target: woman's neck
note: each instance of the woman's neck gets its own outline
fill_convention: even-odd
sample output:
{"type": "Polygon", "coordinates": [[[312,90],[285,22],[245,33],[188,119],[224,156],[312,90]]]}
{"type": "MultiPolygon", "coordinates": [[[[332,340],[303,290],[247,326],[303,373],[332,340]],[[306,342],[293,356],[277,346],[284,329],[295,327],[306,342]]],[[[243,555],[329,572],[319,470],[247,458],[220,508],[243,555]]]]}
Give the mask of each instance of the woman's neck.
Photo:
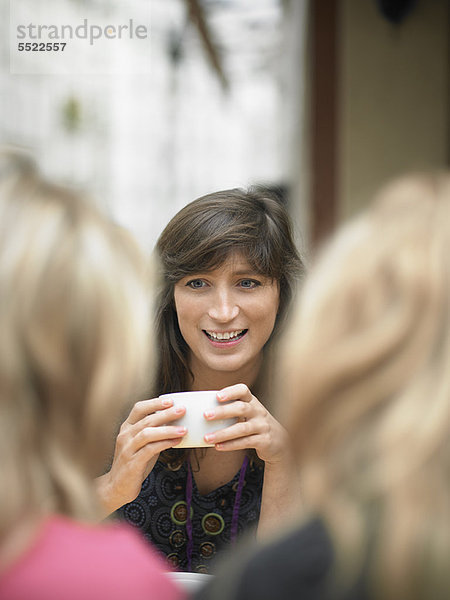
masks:
{"type": "Polygon", "coordinates": [[[194,377],[190,390],[192,391],[209,390],[219,390],[238,383],[245,383],[251,390],[258,378],[262,363],[262,354],[254,362],[237,371],[221,371],[205,368],[205,366],[196,364],[195,358],[191,359],[190,367],[194,377]]]}
{"type": "Polygon", "coordinates": [[[221,487],[230,481],[241,468],[246,452],[245,450],[240,450],[228,452],[220,452],[213,448],[207,448],[205,453],[200,454],[191,453],[189,459],[192,469],[193,476],[195,480],[198,491],[201,495],[205,495],[221,487]]]}

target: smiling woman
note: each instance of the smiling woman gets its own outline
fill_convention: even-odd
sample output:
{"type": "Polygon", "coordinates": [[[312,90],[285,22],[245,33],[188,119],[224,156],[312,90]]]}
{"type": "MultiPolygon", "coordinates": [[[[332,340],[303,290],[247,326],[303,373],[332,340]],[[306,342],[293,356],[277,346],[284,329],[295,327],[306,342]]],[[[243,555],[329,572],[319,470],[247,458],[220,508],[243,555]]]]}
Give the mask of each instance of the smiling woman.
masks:
{"type": "Polygon", "coordinates": [[[121,428],[111,471],[99,480],[99,492],[106,510],[112,512],[120,507],[120,515],[140,528],[168,558],[172,565],[183,570],[208,572],[214,556],[248,528],[257,527],[259,535],[275,527],[283,513],[299,502],[297,481],[292,476],[292,464],[285,431],[269,412],[270,346],[283,321],[298,278],[303,267],[294,244],[288,214],[278,199],[259,188],[248,191],[235,189],[214,193],[196,200],[181,210],[167,225],[156,245],[163,271],[157,313],[157,331],[159,361],[153,399],[137,403],[121,428]],[[215,447],[191,451],[175,449],[187,431],[175,422],[186,412],[158,397],[175,391],[218,390],[219,407],[203,415],[210,421],[233,418],[233,424],[208,435],[206,441],[215,447]]]}

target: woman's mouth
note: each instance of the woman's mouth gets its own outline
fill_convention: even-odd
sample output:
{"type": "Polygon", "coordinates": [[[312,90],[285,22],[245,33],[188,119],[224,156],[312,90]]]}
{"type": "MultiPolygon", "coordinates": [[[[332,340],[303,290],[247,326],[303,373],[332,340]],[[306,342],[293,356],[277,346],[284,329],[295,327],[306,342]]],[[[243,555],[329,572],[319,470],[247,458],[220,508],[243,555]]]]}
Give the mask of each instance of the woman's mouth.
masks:
{"type": "Polygon", "coordinates": [[[238,330],[223,332],[219,332],[204,330],[203,331],[209,340],[214,343],[220,345],[232,345],[236,343],[242,339],[247,333],[248,329],[242,329],[238,330]]]}

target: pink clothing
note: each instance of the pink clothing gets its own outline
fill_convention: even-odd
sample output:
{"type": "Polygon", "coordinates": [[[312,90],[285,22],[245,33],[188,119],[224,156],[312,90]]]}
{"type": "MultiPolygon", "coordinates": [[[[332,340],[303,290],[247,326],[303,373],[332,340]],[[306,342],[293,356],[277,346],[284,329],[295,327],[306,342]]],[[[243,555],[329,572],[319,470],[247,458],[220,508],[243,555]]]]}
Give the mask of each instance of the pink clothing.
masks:
{"type": "Polygon", "coordinates": [[[23,556],[0,576],[0,600],[179,600],[184,595],[163,572],[167,567],[130,526],[122,524],[113,524],[93,526],[85,525],[63,517],[56,516],[45,521],[38,536],[23,556]]]}

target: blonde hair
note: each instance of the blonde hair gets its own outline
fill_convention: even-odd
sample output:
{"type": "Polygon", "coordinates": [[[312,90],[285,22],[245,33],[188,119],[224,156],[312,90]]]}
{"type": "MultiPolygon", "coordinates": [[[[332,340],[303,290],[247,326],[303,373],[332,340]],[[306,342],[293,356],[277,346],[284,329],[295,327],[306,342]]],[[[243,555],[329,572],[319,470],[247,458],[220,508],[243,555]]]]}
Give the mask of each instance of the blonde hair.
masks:
{"type": "Polygon", "coordinates": [[[331,532],[342,561],[336,569],[342,573],[367,569],[374,597],[419,599],[444,597],[450,586],[450,174],[409,175],[390,184],[380,193],[372,208],[342,230],[324,251],[304,289],[282,353],[285,404],[289,407],[285,417],[293,434],[301,468],[305,496],[312,510],[322,515],[331,532]]]}
{"type": "Polygon", "coordinates": [[[101,470],[112,447],[115,427],[127,402],[135,401],[133,396],[142,390],[149,367],[149,328],[148,271],[146,262],[129,234],[106,218],[86,199],[79,194],[45,181],[29,160],[19,153],[0,151],[0,504],[0,538],[24,516],[56,512],[84,519],[95,518],[96,510],[92,480],[101,470]]]}

